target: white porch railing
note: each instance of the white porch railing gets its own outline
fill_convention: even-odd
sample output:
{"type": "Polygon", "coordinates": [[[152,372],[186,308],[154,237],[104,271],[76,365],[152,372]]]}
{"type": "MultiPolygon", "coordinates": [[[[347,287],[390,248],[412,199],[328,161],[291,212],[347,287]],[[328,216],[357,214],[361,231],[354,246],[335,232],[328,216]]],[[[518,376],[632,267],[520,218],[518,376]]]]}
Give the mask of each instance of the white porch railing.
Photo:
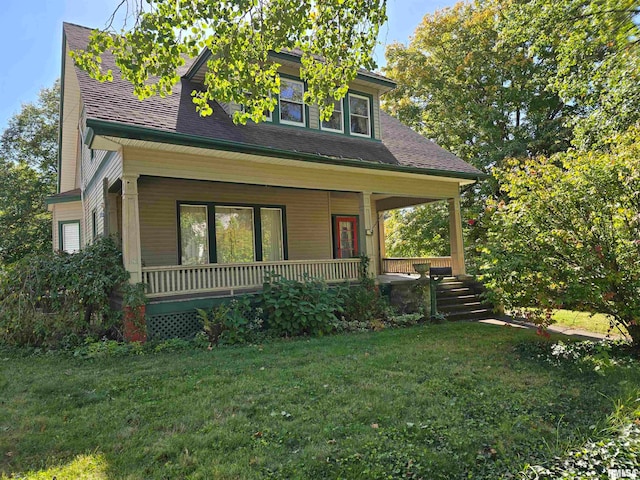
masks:
{"type": "Polygon", "coordinates": [[[445,257],[427,257],[405,258],[382,258],[382,269],[383,273],[394,273],[415,274],[416,272],[413,266],[415,264],[431,263],[431,267],[452,267],[452,260],[450,256],[445,257]]]}
{"type": "Polygon", "coordinates": [[[358,279],[359,258],[354,259],[322,260],[268,262],[233,264],[212,264],[188,266],[175,266],[143,267],[142,272],[142,282],[148,285],[147,296],[151,298],[181,294],[222,291],[249,288],[262,287],[265,276],[269,273],[274,273],[291,280],[299,280],[306,274],[311,277],[322,278],[328,283],[346,281],[353,281],[358,279]]]}

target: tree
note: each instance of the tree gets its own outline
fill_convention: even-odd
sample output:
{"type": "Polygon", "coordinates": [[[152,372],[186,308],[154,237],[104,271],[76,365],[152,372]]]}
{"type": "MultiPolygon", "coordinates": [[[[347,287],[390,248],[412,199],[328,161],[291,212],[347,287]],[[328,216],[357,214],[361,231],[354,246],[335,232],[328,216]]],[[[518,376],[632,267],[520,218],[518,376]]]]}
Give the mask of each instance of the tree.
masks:
{"type": "Polygon", "coordinates": [[[0,231],[0,266],[13,263],[30,253],[42,253],[51,249],[51,217],[45,208],[44,198],[56,192],[56,185],[59,103],[59,82],[50,88],[41,89],[37,102],[23,105],[21,111],[10,119],[7,126],[0,139],[0,231]]]}
{"type": "MultiPolygon", "coordinates": [[[[565,118],[572,113],[573,107],[562,102],[559,96],[546,88],[556,68],[554,61],[546,55],[531,56],[524,41],[511,41],[501,38],[501,11],[510,4],[505,1],[483,1],[473,4],[459,3],[452,7],[424,17],[409,45],[395,44],[386,49],[387,67],[384,72],[399,83],[397,88],[385,96],[384,108],[427,137],[488,173],[508,157],[529,157],[563,151],[570,145],[571,133],[564,125],[565,118]]],[[[492,194],[499,190],[495,182],[487,182],[484,192],[492,194]]]]}
{"type": "Polygon", "coordinates": [[[492,215],[482,269],[487,286],[508,307],[554,308],[562,305],[611,315],[615,325],[628,330],[636,348],[640,349],[640,162],[640,125],[609,140],[608,150],[585,152],[574,150],[547,158],[530,159],[522,164],[514,162],[495,172],[509,201],[490,205],[492,215]]]}
{"type": "Polygon", "coordinates": [[[279,86],[278,63],[270,57],[270,53],[298,49],[301,53],[301,78],[307,82],[304,101],[320,105],[322,119],[328,119],[333,111],[334,100],[343,98],[359,67],[374,68],[371,54],[376,43],[379,28],[386,20],[386,0],[327,0],[320,2],[309,0],[232,0],[215,2],[204,0],[185,2],[177,0],[123,0],[120,5],[132,13],[134,24],[129,31],[116,32],[111,23],[102,31],[93,31],[87,49],[72,54],[77,64],[94,78],[103,81],[113,79],[113,72],[101,70],[101,54],[111,50],[124,79],[133,83],[135,94],[142,99],[154,95],[168,95],[179,80],[177,69],[185,64],[185,57],[196,57],[204,48],[211,52],[202,90],[193,91],[193,101],[201,115],[211,114],[211,100],[242,104],[246,107],[233,118],[243,124],[249,119],[263,122],[265,110],[274,110],[279,86]]]}
{"type": "Polygon", "coordinates": [[[385,220],[385,248],[387,256],[394,257],[446,256],[450,254],[448,208],[447,203],[438,202],[411,208],[394,210],[390,212],[385,220]]]}
{"type": "Polygon", "coordinates": [[[578,148],[606,148],[606,139],[617,133],[622,133],[640,120],[640,8],[637,0],[516,0],[504,15],[504,27],[501,32],[502,41],[509,43],[514,40],[524,42],[531,56],[553,56],[559,67],[549,79],[548,89],[558,94],[564,102],[576,106],[576,113],[571,123],[576,135],[575,144],[578,148]]]}

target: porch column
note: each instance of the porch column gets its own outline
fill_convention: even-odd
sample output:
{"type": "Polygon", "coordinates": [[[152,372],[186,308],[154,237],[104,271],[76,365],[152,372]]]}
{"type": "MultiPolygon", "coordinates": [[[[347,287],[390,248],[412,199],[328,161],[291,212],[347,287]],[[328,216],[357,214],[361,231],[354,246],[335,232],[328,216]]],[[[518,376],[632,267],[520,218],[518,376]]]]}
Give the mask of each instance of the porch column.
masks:
{"type": "Polygon", "coordinates": [[[130,273],[130,283],[134,284],[142,281],[141,262],[140,228],[138,202],[138,189],[137,182],[140,175],[122,175],[122,240],[123,260],[125,269],[130,273]]]}
{"type": "Polygon", "coordinates": [[[385,233],[385,228],[384,223],[385,211],[377,212],[378,229],[378,233],[379,253],[380,263],[378,272],[380,275],[384,274],[384,264],[383,260],[386,256],[385,233]]]}
{"type": "Polygon", "coordinates": [[[369,268],[369,275],[375,278],[377,270],[378,260],[375,255],[374,234],[374,227],[371,203],[371,192],[362,192],[359,196],[359,231],[361,254],[367,255],[370,259],[369,268]]]}
{"type": "Polygon", "coordinates": [[[465,267],[463,241],[461,215],[460,200],[459,196],[448,200],[449,221],[450,229],[450,247],[452,262],[452,272],[454,276],[465,275],[466,272],[465,267]]]}

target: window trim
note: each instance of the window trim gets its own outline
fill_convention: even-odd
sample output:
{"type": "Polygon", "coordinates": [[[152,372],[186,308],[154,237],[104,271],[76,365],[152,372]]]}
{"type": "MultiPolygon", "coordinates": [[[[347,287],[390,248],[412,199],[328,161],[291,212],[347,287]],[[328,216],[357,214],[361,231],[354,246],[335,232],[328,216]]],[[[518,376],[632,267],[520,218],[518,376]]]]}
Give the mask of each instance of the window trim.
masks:
{"type": "Polygon", "coordinates": [[[78,224],[79,251],[82,247],[82,233],[81,222],[78,218],[78,220],[74,220],[58,221],[58,249],[60,252],[64,252],[64,245],[63,226],[69,224],[78,224]]]}
{"type": "MultiPolygon", "coordinates": [[[[304,95],[306,90],[305,83],[301,80],[288,77],[280,75],[281,80],[280,91],[278,95],[278,123],[284,125],[289,125],[299,127],[307,127],[307,114],[306,110],[307,106],[304,100],[304,95]],[[296,83],[302,86],[303,101],[299,104],[302,108],[302,122],[296,122],[289,120],[282,120],[282,110],[281,106],[282,98],[282,81],[296,83]]],[[[288,100],[283,100],[289,103],[298,104],[297,102],[288,100]]]]}
{"type": "MultiPolygon", "coordinates": [[[[250,262],[235,262],[238,263],[256,263],[259,255],[258,248],[258,231],[256,218],[256,208],[249,206],[234,205],[226,204],[217,204],[213,207],[214,223],[214,233],[216,236],[216,240],[215,263],[222,263],[218,261],[218,243],[216,227],[215,223],[216,209],[220,208],[237,209],[243,209],[251,212],[252,220],[253,249],[253,260],[250,262]]],[[[262,255],[261,240],[260,242],[260,257],[262,255]]]]}
{"type": "MultiPolygon", "coordinates": [[[[323,126],[323,120],[319,118],[320,130],[327,132],[337,133],[344,134],[345,132],[345,118],[344,97],[338,101],[334,102],[340,103],[341,111],[340,109],[341,126],[341,130],[329,128],[323,126]]],[[[335,114],[335,107],[334,112],[335,114]]]]}
{"type": "Polygon", "coordinates": [[[93,241],[94,243],[98,236],[97,219],[97,208],[94,208],[91,213],[92,227],[92,243],[93,241]]]}
{"type": "Polygon", "coordinates": [[[184,205],[197,206],[207,206],[207,212],[208,235],[209,251],[209,264],[218,264],[217,259],[217,249],[215,225],[215,207],[249,207],[254,209],[254,243],[255,263],[263,262],[262,247],[262,233],[260,213],[261,208],[281,209],[282,222],[283,256],[283,261],[287,261],[289,257],[286,205],[278,204],[263,204],[247,203],[225,202],[212,202],[177,200],[176,206],[177,248],[177,265],[182,265],[181,253],[182,245],[180,222],[180,206],[184,205]]]}
{"type": "Polygon", "coordinates": [[[373,132],[373,126],[372,99],[370,96],[362,94],[349,91],[346,97],[350,100],[351,97],[367,100],[368,110],[368,128],[368,134],[363,134],[351,131],[351,116],[353,115],[360,118],[366,118],[361,115],[351,113],[350,101],[347,102],[348,106],[348,114],[349,134],[351,136],[359,137],[364,138],[372,138],[373,132]]]}
{"type": "MultiPolygon", "coordinates": [[[[215,250],[215,236],[212,243],[211,229],[209,227],[211,219],[210,212],[211,208],[208,204],[201,202],[179,202],[177,206],[177,226],[178,250],[177,248],[178,265],[183,265],[182,260],[182,239],[181,216],[180,207],[184,206],[188,207],[191,206],[195,206],[199,207],[204,206],[206,210],[207,228],[207,239],[208,263],[211,263],[211,256],[212,244],[215,250]]],[[[196,266],[203,264],[195,264],[196,266]]]]}

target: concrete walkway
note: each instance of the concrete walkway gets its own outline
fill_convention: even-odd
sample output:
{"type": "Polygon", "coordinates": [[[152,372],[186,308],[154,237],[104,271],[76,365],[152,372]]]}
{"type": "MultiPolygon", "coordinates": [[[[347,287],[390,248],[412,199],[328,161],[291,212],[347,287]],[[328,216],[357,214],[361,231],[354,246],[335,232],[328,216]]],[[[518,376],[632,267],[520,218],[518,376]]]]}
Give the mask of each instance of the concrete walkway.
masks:
{"type": "MultiPolygon", "coordinates": [[[[566,326],[553,324],[547,328],[549,332],[562,334],[588,340],[617,339],[623,339],[623,335],[606,335],[566,326]]],[[[532,323],[506,316],[504,316],[478,321],[481,323],[504,326],[509,326],[519,328],[537,329],[538,327],[532,323]]]]}

